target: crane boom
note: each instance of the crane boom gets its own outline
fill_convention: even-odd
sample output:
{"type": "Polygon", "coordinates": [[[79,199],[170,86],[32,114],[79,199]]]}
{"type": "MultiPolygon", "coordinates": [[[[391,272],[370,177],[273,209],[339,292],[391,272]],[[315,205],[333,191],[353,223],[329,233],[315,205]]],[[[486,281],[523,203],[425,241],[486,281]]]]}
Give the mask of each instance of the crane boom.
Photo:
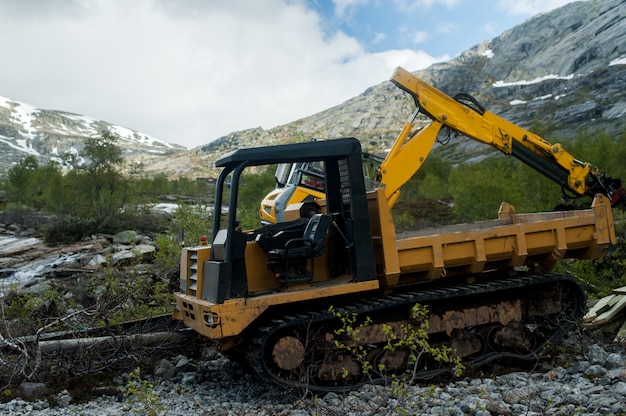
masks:
{"type": "MultiPolygon", "coordinates": [[[[420,168],[431,151],[441,130],[448,129],[478,142],[489,145],[520,160],[560,186],[564,192],[573,196],[588,196],[592,198],[598,193],[607,196],[613,206],[626,204],[626,190],[619,179],[608,176],[593,164],[579,160],[557,143],[553,144],[533,133],[488,111],[468,94],[459,94],[453,98],[399,66],[391,77],[391,82],[411,95],[416,105],[415,110],[406,122],[385,159],[380,162],[375,179],[384,190],[389,207],[393,207],[400,195],[401,189],[420,168]],[[430,118],[432,122],[414,134],[411,133],[416,119],[420,112],[430,118]]],[[[287,206],[321,198],[324,180],[322,169],[312,169],[306,164],[290,163],[291,170],[288,181],[281,182],[277,177],[279,187],[266,196],[261,205],[260,214],[263,223],[284,222],[284,213],[287,206]]]]}
{"type": "Polygon", "coordinates": [[[607,176],[594,165],[577,159],[559,144],[552,144],[540,137],[486,110],[468,94],[460,94],[454,99],[399,66],[391,77],[391,82],[412,96],[416,105],[416,112],[413,117],[419,112],[431,118],[432,123],[418,134],[407,141],[412,123],[411,119],[404,127],[387,159],[381,166],[380,179],[383,183],[394,183],[387,192],[391,196],[390,201],[395,201],[402,181],[394,177],[396,169],[391,168],[396,165],[395,160],[408,146],[421,147],[419,152],[413,153],[418,157],[419,163],[413,174],[419,167],[430,150],[441,128],[445,127],[479,142],[490,145],[506,154],[514,156],[558,184],[564,189],[579,196],[586,195],[592,197],[599,193],[609,197],[613,205],[623,200],[626,195],[626,191],[620,181],[607,176]],[[411,144],[416,140],[424,140],[419,146],[411,144]]]}

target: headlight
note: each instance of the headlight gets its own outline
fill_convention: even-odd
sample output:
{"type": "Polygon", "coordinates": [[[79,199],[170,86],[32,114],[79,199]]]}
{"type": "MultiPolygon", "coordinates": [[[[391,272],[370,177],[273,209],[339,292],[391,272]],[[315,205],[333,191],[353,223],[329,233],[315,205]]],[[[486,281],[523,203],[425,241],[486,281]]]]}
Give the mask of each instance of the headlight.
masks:
{"type": "Polygon", "coordinates": [[[204,319],[204,323],[209,327],[214,328],[218,326],[220,322],[219,314],[218,314],[214,312],[205,312],[203,313],[204,319]]]}

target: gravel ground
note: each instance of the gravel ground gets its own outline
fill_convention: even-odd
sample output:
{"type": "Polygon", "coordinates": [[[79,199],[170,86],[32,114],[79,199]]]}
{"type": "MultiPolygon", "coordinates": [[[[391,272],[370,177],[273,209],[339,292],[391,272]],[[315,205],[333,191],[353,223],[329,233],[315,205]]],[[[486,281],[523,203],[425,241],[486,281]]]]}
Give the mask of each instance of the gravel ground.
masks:
{"type": "MultiPolygon", "coordinates": [[[[192,360],[180,355],[171,360],[163,360],[152,374],[143,378],[133,378],[135,395],[126,396],[120,388],[117,395],[104,395],[86,403],[74,404],[69,393],[62,392],[47,400],[26,401],[20,398],[0,405],[0,414],[31,415],[126,415],[146,414],[169,415],[369,415],[405,414],[454,415],[613,415],[626,414],[626,376],[625,355],[620,352],[610,352],[595,343],[579,355],[572,354],[564,355],[553,361],[564,364],[541,363],[534,372],[515,372],[490,377],[462,378],[448,384],[411,386],[405,386],[395,393],[383,386],[367,385],[358,390],[346,394],[326,393],[312,397],[301,393],[286,393],[258,383],[238,365],[219,355],[201,360],[192,360]]],[[[120,386],[129,386],[129,374],[116,380],[120,386]]]]}

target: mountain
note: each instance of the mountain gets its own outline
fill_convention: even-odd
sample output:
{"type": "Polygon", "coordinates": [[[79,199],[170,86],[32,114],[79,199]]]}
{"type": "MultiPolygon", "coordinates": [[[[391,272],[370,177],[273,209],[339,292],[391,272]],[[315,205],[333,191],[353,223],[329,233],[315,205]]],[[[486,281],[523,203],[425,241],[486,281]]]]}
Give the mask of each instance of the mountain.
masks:
{"type": "Polygon", "coordinates": [[[29,155],[35,156],[42,165],[51,160],[69,168],[82,162],[77,156],[80,152],[85,138],[97,136],[101,130],[108,130],[116,134],[119,138],[118,144],[121,148],[126,159],[136,162],[141,161],[146,163],[154,159],[159,159],[187,150],[182,146],[165,143],[140,132],[84,116],[60,111],[39,109],[28,104],[0,97],[0,175],[4,174],[12,165],[29,155]]]}
{"type": "MultiPolygon", "coordinates": [[[[581,130],[596,131],[601,129],[610,134],[616,135],[626,132],[626,0],[597,0],[571,3],[561,8],[534,17],[493,39],[482,42],[451,60],[414,73],[452,97],[461,92],[471,94],[488,110],[527,129],[534,121],[542,124],[550,134],[546,139],[555,143],[565,143],[581,130]]],[[[359,95],[339,105],[305,118],[267,130],[258,128],[234,132],[208,144],[177,155],[164,164],[157,163],[154,168],[164,172],[176,168],[178,173],[200,172],[204,175],[215,174],[210,169],[217,157],[239,147],[277,144],[314,139],[325,140],[341,137],[357,137],[368,152],[381,152],[389,148],[414,108],[413,100],[404,92],[387,81],[369,88],[359,95]]],[[[448,146],[437,145],[436,151],[440,151],[447,160],[462,162],[471,159],[481,159],[494,150],[465,138],[452,137],[448,146]]]]}
{"type": "MultiPolygon", "coordinates": [[[[452,97],[461,92],[474,96],[486,109],[526,128],[537,121],[551,133],[545,138],[552,142],[565,142],[581,130],[596,131],[600,129],[612,135],[623,134],[626,127],[626,0],[594,0],[571,3],[550,12],[537,15],[497,37],[474,46],[456,58],[414,73],[452,97]]],[[[390,147],[415,105],[407,94],[386,81],[369,88],[359,95],[341,104],[305,118],[270,129],[256,128],[234,132],[202,146],[189,150],[148,139],[136,131],[126,140],[128,157],[150,156],[150,164],[145,164],[147,173],[164,173],[171,177],[190,177],[215,176],[214,160],[235,148],[279,144],[314,139],[325,140],[342,137],[358,137],[367,151],[381,153],[390,147]],[[157,151],[165,152],[166,157],[155,155],[157,151]]],[[[0,101],[0,159],[5,159],[5,143],[12,141],[11,147],[15,159],[17,143],[25,143],[21,151],[31,148],[50,157],[60,152],[60,142],[66,150],[78,146],[89,126],[99,126],[98,121],[83,122],[81,117],[58,112],[43,112],[42,121],[32,124],[28,140],[10,121],[19,116],[0,101]]],[[[437,145],[437,149],[449,160],[461,162],[486,157],[492,150],[485,146],[464,138],[452,137],[448,145],[437,145]]]]}

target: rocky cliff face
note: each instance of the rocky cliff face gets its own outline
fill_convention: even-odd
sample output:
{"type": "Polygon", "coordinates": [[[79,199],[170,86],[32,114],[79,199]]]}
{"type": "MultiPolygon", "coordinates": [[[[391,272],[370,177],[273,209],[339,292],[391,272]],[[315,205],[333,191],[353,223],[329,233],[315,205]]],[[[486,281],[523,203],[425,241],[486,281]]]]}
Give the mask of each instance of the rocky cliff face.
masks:
{"type": "MultiPolygon", "coordinates": [[[[451,96],[461,92],[471,94],[488,110],[528,129],[533,121],[540,122],[553,132],[547,139],[552,142],[565,142],[578,131],[584,129],[591,131],[602,129],[611,134],[621,134],[625,131],[626,98],[626,0],[593,0],[569,4],[552,12],[538,15],[493,39],[478,44],[453,60],[431,66],[416,74],[451,96]]],[[[212,168],[216,158],[235,148],[287,143],[312,139],[325,140],[342,137],[358,137],[367,151],[382,153],[391,146],[407,117],[412,113],[414,106],[408,95],[387,81],[369,88],[359,95],[335,107],[285,125],[266,130],[259,128],[234,132],[200,147],[186,151],[172,150],[163,144],[160,150],[169,151],[166,157],[152,157],[148,173],[164,173],[172,177],[184,176],[188,177],[213,176],[217,173],[212,168]]],[[[439,146],[445,157],[459,162],[488,154],[493,150],[463,138],[454,138],[447,147],[439,146]]],[[[32,139],[29,145],[41,152],[51,152],[62,134],[49,132],[32,139]]],[[[5,127],[7,115],[0,105],[0,136],[19,137],[5,127]]],[[[74,146],[80,141],[81,134],[79,130],[65,140],[74,146]]]]}

